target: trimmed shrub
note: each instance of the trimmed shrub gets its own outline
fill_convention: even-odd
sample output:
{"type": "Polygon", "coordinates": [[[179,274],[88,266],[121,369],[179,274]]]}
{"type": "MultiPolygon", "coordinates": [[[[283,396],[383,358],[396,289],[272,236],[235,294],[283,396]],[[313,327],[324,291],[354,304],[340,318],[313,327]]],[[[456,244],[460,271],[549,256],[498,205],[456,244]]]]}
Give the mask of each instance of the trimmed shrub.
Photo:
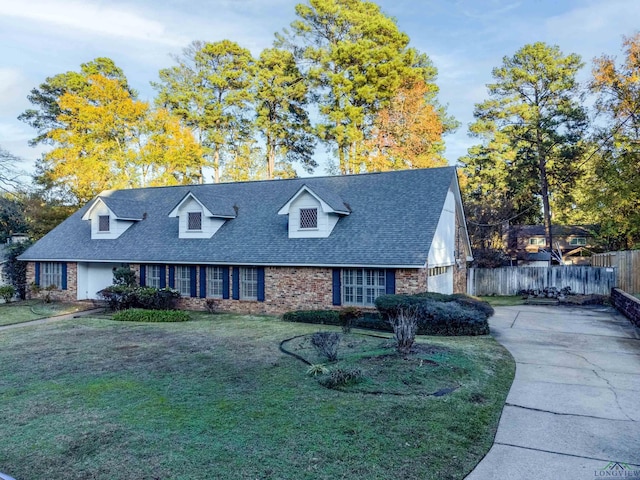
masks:
{"type": "Polygon", "coordinates": [[[464,296],[451,296],[439,294],[429,293],[416,295],[382,295],[376,301],[376,306],[385,320],[393,324],[401,311],[415,310],[417,316],[418,328],[417,333],[423,335],[482,335],[490,333],[487,320],[489,311],[494,311],[491,307],[478,306],[483,302],[464,296]]]}
{"type": "Polygon", "coordinates": [[[124,285],[122,286],[132,287],[136,286],[136,276],[135,272],[128,267],[119,267],[114,270],[113,275],[113,284],[116,285],[124,285]]]}
{"type": "Polygon", "coordinates": [[[319,354],[326,356],[327,360],[331,362],[337,361],[338,357],[338,349],[341,338],[337,332],[317,332],[312,335],[311,340],[311,344],[315,347],[319,354]]]}
{"type": "Polygon", "coordinates": [[[171,310],[175,309],[177,299],[180,298],[180,293],[176,290],[168,288],[158,289],[151,287],[131,287],[124,285],[113,285],[98,292],[99,296],[106,300],[111,311],[118,311],[133,308],[137,308],[153,310],[171,310]]]}
{"type": "Polygon", "coordinates": [[[283,315],[283,321],[292,322],[315,324],[333,325],[340,326],[339,312],[332,310],[300,310],[298,311],[294,311],[288,312],[283,315]]]}
{"type": "Polygon", "coordinates": [[[2,285],[4,286],[0,286],[0,298],[1,298],[7,303],[9,303],[14,297],[16,293],[16,289],[11,285],[2,285]]]}
{"type": "Polygon", "coordinates": [[[173,310],[156,310],[134,309],[129,309],[118,312],[113,315],[113,320],[135,322],[181,322],[190,320],[189,314],[183,311],[173,310]]]}

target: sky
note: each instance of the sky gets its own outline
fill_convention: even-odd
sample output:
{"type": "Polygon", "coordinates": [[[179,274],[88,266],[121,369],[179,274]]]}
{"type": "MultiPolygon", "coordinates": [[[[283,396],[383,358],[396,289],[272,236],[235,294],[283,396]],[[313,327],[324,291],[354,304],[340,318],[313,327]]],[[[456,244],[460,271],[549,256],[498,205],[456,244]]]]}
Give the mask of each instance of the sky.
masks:
{"type": "MultiPolygon", "coordinates": [[[[295,18],[295,6],[300,0],[0,0],[0,146],[21,158],[21,167],[29,171],[45,149],[28,147],[28,141],[36,135],[30,126],[17,120],[18,115],[31,106],[27,99],[28,92],[51,76],[68,71],[78,71],[81,64],[98,57],[109,57],[122,69],[141,99],[152,101],[155,93],[149,82],[158,80],[158,70],[174,65],[173,55],[177,55],[193,40],[216,42],[225,39],[233,40],[258,56],[261,50],[272,46],[275,33],[287,28],[295,18]]],[[[621,57],[622,39],[640,30],[640,0],[377,0],[383,12],[395,18],[400,29],[409,35],[412,46],[429,56],[438,70],[439,100],[461,124],[459,129],[446,137],[446,158],[453,165],[475,141],[468,136],[468,126],[473,120],[474,105],[487,98],[486,84],[491,82],[491,70],[526,44],[540,41],[559,46],[563,54],[578,53],[585,63],[579,79],[588,82],[593,58],[604,54],[621,57]]],[[[328,155],[320,145],[317,156],[321,160],[328,155]]],[[[321,166],[315,174],[327,174],[321,166]]]]}

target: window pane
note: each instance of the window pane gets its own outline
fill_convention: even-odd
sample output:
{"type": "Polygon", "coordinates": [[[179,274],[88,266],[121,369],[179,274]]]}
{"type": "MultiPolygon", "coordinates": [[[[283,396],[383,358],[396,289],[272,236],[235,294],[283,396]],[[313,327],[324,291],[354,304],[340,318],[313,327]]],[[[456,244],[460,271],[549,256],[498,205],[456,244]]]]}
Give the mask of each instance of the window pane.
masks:
{"type": "Polygon", "coordinates": [[[386,278],[384,270],[374,269],[344,269],[342,272],[342,299],[344,304],[351,305],[374,306],[377,297],[386,293],[386,278]]]}
{"type": "Polygon", "coordinates": [[[300,208],[300,228],[317,228],[317,208],[300,208]]]}
{"type": "Polygon", "coordinates": [[[240,281],[240,299],[249,300],[257,300],[257,268],[241,268],[240,271],[241,276],[240,281]]]}
{"type": "Polygon", "coordinates": [[[176,269],[176,288],[182,296],[191,296],[190,268],[187,266],[178,266],[176,269]]]}
{"type": "Polygon", "coordinates": [[[188,212],[188,227],[187,225],[188,230],[201,230],[202,228],[202,216],[201,212],[188,212]]]}
{"type": "Polygon", "coordinates": [[[147,286],[155,288],[160,288],[160,267],[157,265],[152,265],[147,267],[146,282],[147,286]]]}
{"type": "Polygon", "coordinates": [[[42,262],[41,265],[40,282],[40,286],[44,288],[54,285],[58,288],[61,288],[62,272],[61,264],[54,262],[42,262]]]}
{"type": "Polygon", "coordinates": [[[207,267],[207,297],[222,298],[223,294],[223,269],[220,267],[207,267]]]}
{"type": "Polygon", "coordinates": [[[110,230],[110,219],[109,215],[100,215],[98,218],[98,231],[103,232],[109,232],[110,230]]]}

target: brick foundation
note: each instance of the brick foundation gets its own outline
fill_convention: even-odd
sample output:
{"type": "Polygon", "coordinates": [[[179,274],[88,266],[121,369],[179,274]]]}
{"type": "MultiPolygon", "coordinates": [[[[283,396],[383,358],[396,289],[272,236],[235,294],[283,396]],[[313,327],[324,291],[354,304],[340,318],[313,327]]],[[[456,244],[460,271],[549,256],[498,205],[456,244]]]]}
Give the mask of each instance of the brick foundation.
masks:
{"type": "Polygon", "coordinates": [[[640,299],[636,298],[617,288],[613,288],[611,292],[611,301],[615,308],[622,313],[634,323],[638,327],[640,327],[640,299]]]}

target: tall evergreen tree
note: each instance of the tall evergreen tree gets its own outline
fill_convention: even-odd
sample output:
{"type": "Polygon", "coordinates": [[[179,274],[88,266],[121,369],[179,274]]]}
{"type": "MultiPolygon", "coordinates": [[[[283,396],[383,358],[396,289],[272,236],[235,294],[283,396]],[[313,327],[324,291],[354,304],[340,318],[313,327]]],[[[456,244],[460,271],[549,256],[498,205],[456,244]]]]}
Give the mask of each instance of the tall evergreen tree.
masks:
{"type": "Polygon", "coordinates": [[[569,194],[577,176],[567,174],[580,159],[584,149],[583,137],[587,126],[587,115],[580,101],[576,74],[583,64],[578,54],[563,55],[559,48],[539,42],[524,46],[511,57],[504,57],[502,65],[492,71],[494,82],[488,85],[490,99],[477,105],[474,114],[477,120],[470,128],[471,134],[482,139],[482,144],[471,149],[468,156],[463,158],[472,188],[482,188],[482,183],[472,179],[480,173],[493,177],[507,200],[512,202],[516,211],[528,214],[534,210],[538,197],[541,204],[548,247],[554,247],[551,232],[551,197],[569,194]]]}
{"type": "Polygon", "coordinates": [[[265,49],[261,54],[257,66],[255,86],[255,124],[265,141],[267,178],[271,179],[285,172],[276,172],[277,161],[289,163],[298,162],[307,172],[311,172],[318,164],[313,158],[315,139],[311,132],[311,126],[307,109],[307,99],[308,89],[296,64],[293,54],[285,49],[265,49]]]}
{"type": "Polygon", "coordinates": [[[253,57],[248,50],[229,40],[212,43],[195,41],[184,50],[182,55],[175,58],[177,65],[160,71],[160,82],[152,82],[152,86],[158,91],[157,103],[178,116],[193,131],[196,138],[202,147],[209,164],[214,170],[214,181],[219,183],[222,164],[226,153],[234,157],[233,147],[240,144],[252,136],[250,108],[253,97],[252,87],[255,69],[253,57]]]}
{"type": "Polygon", "coordinates": [[[436,70],[426,56],[408,47],[409,37],[399,30],[395,20],[383,13],[375,3],[359,0],[310,0],[305,4],[296,5],[297,20],[291,24],[292,31],[278,37],[278,44],[289,48],[295,53],[319,110],[321,121],[317,127],[318,136],[337,151],[340,172],[344,174],[367,170],[367,157],[363,143],[371,128],[376,114],[389,104],[407,79],[421,78],[429,85],[434,85],[436,70]]]}

